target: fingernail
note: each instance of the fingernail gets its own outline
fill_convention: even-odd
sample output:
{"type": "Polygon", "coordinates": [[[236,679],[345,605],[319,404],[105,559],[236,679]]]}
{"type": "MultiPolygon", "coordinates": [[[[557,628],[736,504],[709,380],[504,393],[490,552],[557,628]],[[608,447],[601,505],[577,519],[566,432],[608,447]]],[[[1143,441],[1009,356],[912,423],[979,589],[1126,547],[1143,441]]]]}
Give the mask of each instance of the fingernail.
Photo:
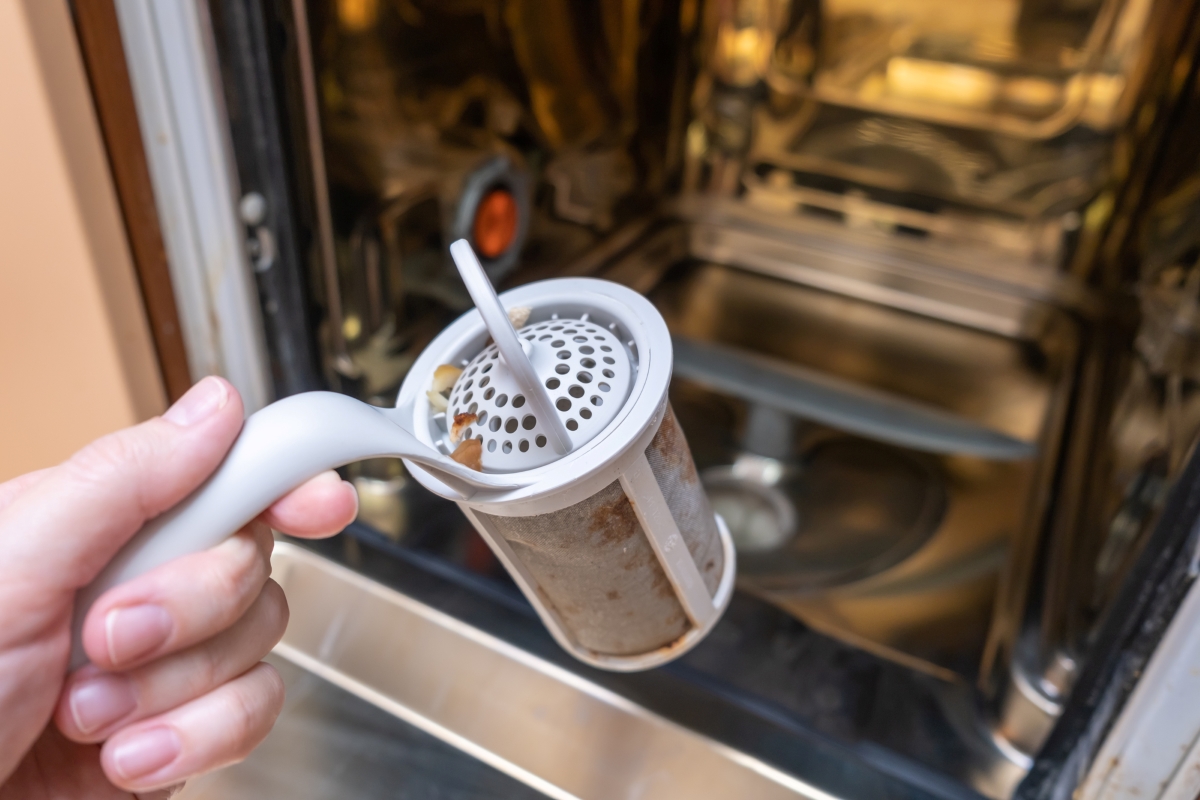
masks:
{"type": "Polygon", "coordinates": [[[333,470],[327,470],[315,476],[314,481],[325,483],[335,484],[344,482],[339,473],[333,470]]]}
{"type": "Polygon", "coordinates": [[[76,725],[81,732],[88,734],[101,729],[126,716],[136,708],[136,700],[130,682],[124,677],[112,675],[100,675],[77,684],[70,690],[69,706],[76,725]]]}
{"type": "Polygon", "coordinates": [[[105,619],[107,648],[113,665],[123,664],[153,651],[165,643],[173,628],[173,622],[167,611],[159,606],[148,604],[110,610],[105,619]]]}
{"type": "Polygon", "coordinates": [[[207,418],[225,406],[229,399],[228,388],[224,382],[214,377],[210,376],[203,379],[191,388],[163,414],[163,419],[183,427],[193,425],[207,418]]]}
{"type": "Polygon", "coordinates": [[[128,781],[137,779],[155,772],[166,766],[178,757],[181,751],[181,742],[172,728],[160,727],[145,731],[126,741],[122,742],[113,749],[111,758],[114,767],[120,777],[128,781]]]}

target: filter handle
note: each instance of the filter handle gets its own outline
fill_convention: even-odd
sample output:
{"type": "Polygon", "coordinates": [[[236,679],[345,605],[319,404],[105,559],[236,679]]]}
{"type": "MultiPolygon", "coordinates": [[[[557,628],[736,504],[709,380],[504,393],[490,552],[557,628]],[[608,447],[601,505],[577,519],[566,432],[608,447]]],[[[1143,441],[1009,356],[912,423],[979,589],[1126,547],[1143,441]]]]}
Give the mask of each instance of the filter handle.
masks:
{"type": "Polygon", "coordinates": [[[526,354],[507,314],[470,244],[464,239],[459,239],[450,245],[450,252],[471,297],[508,368],[525,393],[534,411],[545,423],[550,444],[559,455],[566,455],[573,449],[569,434],[526,354]]]}

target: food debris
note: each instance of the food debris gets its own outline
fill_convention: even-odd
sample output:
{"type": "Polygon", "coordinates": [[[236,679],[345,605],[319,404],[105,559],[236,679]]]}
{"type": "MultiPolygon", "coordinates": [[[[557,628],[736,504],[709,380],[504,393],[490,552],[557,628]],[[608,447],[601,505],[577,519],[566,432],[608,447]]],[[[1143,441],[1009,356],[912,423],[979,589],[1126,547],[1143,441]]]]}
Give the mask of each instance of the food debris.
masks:
{"type": "Polygon", "coordinates": [[[509,319],[514,328],[518,330],[525,326],[531,314],[532,309],[528,307],[514,307],[507,310],[509,319]]]}
{"type": "Polygon", "coordinates": [[[427,392],[427,397],[434,410],[438,412],[445,412],[448,408],[448,398],[442,394],[431,390],[427,392]]]}
{"type": "Polygon", "coordinates": [[[440,393],[446,392],[452,388],[463,370],[457,367],[447,364],[442,364],[435,369],[431,388],[433,392],[440,393]]]}
{"type": "Polygon", "coordinates": [[[453,460],[471,469],[482,472],[482,440],[473,438],[463,441],[449,457],[453,460]]]}
{"type": "Polygon", "coordinates": [[[475,422],[477,418],[476,413],[462,413],[455,414],[449,431],[451,442],[458,442],[463,430],[475,422]]]}

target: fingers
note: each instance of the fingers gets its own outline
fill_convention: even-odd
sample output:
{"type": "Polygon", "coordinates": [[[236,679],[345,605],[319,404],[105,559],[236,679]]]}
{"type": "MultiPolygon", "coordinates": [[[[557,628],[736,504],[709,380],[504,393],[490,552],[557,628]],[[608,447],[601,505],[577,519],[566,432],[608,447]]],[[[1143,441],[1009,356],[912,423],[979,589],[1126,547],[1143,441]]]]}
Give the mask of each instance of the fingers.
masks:
{"type": "Polygon", "coordinates": [[[84,623],[82,635],[84,648],[92,663],[106,671],[126,670],[208,639],[237,622],[259,595],[270,573],[271,533],[265,524],[257,521],[213,549],[177,559],[104,593],[92,606],[84,623]]]}
{"type": "Polygon", "coordinates": [[[284,692],[282,680],[272,666],[261,662],[240,677],[201,697],[175,709],[124,728],[109,739],[101,749],[101,764],[109,781],[128,791],[141,792],[172,785],[191,776],[242,760],[268,733],[282,707],[284,692]]]}
{"type": "Polygon", "coordinates": [[[358,497],[352,485],[342,480],[336,472],[330,470],[313,478],[273,504],[261,517],[271,527],[294,536],[309,538],[318,538],[331,535],[341,531],[356,518],[358,510],[358,497]]]}
{"type": "Polygon", "coordinates": [[[242,426],[242,405],[235,389],[223,379],[209,377],[199,382],[161,417],[103,437],[82,450],[13,500],[0,514],[0,543],[6,555],[3,573],[35,586],[71,591],[90,582],[124,542],[147,520],[180,501],[207,477],[223,457],[242,426]]]}
{"type": "Polygon", "coordinates": [[[21,494],[41,481],[51,472],[51,468],[46,468],[27,473],[0,484],[0,512],[21,494]]]}
{"type": "Polygon", "coordinates": [[[55,716],[58,726],[69,739],[80,742],[101,742],[119,728],[176,707],[202,696],[245,672],[262,659],[283,635],[288,619],[287,605],[281,587],[270,580],[244,616],[232,627],[218,636],[186,650],[125,673],[106,673],[91,665],[70,676],[59,701],[55,716]]]}

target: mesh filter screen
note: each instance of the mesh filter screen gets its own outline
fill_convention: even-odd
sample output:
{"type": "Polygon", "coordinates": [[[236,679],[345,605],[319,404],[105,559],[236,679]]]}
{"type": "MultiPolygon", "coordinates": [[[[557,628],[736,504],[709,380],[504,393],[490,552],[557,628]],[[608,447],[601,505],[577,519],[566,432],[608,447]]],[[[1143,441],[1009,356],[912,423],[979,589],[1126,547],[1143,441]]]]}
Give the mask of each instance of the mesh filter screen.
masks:
{"type": "Polygon", "coordinates": [[[724,568],[722,548],[713,512],[696,469],[689,447],[672,409],[669,403],[664,420],[646,452],[648,462],[676,523],[703,578],[710,596],[715,594],[724,568]]]}
{"type": "MultiPolygon", "coordinates": [[[[637,655],[669,645],[692,627],[618,480],[586,500],[556,512],[523,517],[502,517],[483,514],[537,582],[543,602],[552,607],[577,641],[586,648],[607,655],[637,655]]],[[[646,453],[659,487],[711,594],[715,593],[724,564],[716,525],[681,429],[668,405],[667,414],[646,453]]]]}

